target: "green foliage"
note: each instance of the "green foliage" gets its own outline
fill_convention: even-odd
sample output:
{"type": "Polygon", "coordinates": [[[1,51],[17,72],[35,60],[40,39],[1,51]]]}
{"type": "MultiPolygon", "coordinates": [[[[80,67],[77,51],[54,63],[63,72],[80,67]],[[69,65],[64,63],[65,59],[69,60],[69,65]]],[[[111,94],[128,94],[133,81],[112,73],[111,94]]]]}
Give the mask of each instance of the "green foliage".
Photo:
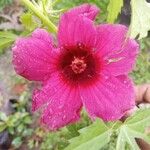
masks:
{"type": "Polygon", "coordinates": [[[142,110],[136,111],[138,112],[134,115],[128,118],[125,122],[119,129],[118,137],[117,141],[116,150],[126,150],[127,145],[132,150],[140,150],[136,142],[136,138],[139,138],[144,140],[149,143],[150,143],[150,139],[145,133],[146,128],[149,126],[150,120],[150,109],[146,109],[144,110],[140,109],[142,110]]]}
{"type": "Polygon", "coordinates": [[[140,39],[140,44],[141,52],[140,52],[138,57],[136,66],[133,72],[132,73],[132,78],[133,78],[135,83],[138,84],[149,82],[150,82],[150,60],[149,62],[150,58],[149,52],[150,42],[150,38],[146,38],[141,40],[140,39]]]}
{"type": "Polygon", "coordinates": [[[57,149],[61,150],[65,148],[68,144],[68,139],[70,136],[70,135],[67,129],[65,128],[61,129],[61,131],[53,132],[51,132],[41,127],[37,127],[34,131],[28,142],[28,145],[29,149],[35,149],[39,148],[41,150],[59,150],[57,149]]]}
{"type": "Polygon", "coordinates": [[[27,125],[31,124],[32,123],[31,116],[30,117],[29,113],[26,112],[22,113],[24,112],[20,113],[22,112],[17,112],[11,115],[7,116],[4,115],[4,113],[1,112],[0,117],[1,117],[0,122],[0,132],[5,131],[3,130],[8,130],[11,135],[14,135],[14,138],[12,144],[14,144],[15,147],[19,147],[22,143],[21,141],[22,141],[21,139],[26,136],[27,136],[26,131],[27,125]],[[5,116],[5,120],[4,117],[4,116],[5,116]]]}
{"type": "MultiPolygon", "coordinates": [[[[123,123],[121,121],[105,123],[103,121],[99,120],[93,123],[91,121],[83,111],[81,122],[71,125],[56,132],[51,132],[40,126],[35,123],[34,119],[30,113],[26,109],[28,103],[28,99],[26,97],[27,93],[23,93],[20,97],[18,102],[13,105],[16,111],[14,114],[7,116],[4,113],[0,113],[0,132],[7,130],[13,137],[13,141],[12,143],[15,148],[19,148],[24,141],[28,143],[29,149],[54,150],[61,150],[65,148],[65,150],[97,150],[101,149],[106,150],[128,150],[135,150],[140,149],[136,143],[135,138],[141,138],[148,142],[150,141],[149,137],[146,135],[145,130],[149,125],[150,119],[150,112],[148,109],[139,111],[134,115],[130,117],[123,123]]],[[[36,3],[36,7],[48,18],[54,22],[55,21],[57,22],[61,12],[75,6],[79,5],[83,3],[93,3],[97,5],[101,10],[100,16],[96,17],[98,22],[106,22],[107,11],[108,9],[108,15],[107,22],[113,23],[116,19],[120,11],[123,4],[122,0],[115,1],[115,0],[106,0],[58,0],[54,1],[53,6],[49,7],[45,4],[44,8],[42,2],[49,2],[45,0],[39,1],[36,3]]],[[[134,78],[136,83],[141,83],[149,81],[150,71],[149,57],[148,52],[149,54],[148,48],[150,47],[149,38],[141,41],[142,48],[142,52],[139,57],[137,62],[137,66],[135,70],[132,74],[134,78]]],[[[35,16],[30,12],[25,12],[20,18],[21,22],[25,28],[25,32],[22,33],[25,35],[33,31],[37,27],[45,27],[45,25],[38,21],[41,19],[35,21],[35,16]]],[[[17,37],[16,35],[10,32],[0,32],[0,51],[9,46],[14,42],[17,37]]],[[[136,4],[140,8],[140,12],[138,9],[138,14],[144,11],[148,11],[149,6],[150,5],[143,0],[144,3],[139,6],[139,2],[143,2],[141,0],[132,1],[132,4],[134,11],[133,15],[138,21],[144,16],[144,22],[148,22],[147,21],[149,14],[145,13],[146,16],[140,14],[140,17],[134,16],[137,9],[136,4]]],[[[147,33],[148,29],[144,23],[138,22],[139,26],[135,26],[135,22],[132,22],[131,26],[134,30],[131,27],[131,36],[139,34],[141,37],[145,36],[143,32],[147,33]],[[140,30],[135,34],[134,29],[138,27],[141,25],[140,30]]]]}
{"type": "Polygon", "coordinates": [[[13,0],[0,0],[0,11],[7,5],[13,2],[11,1],[13,0]]]}
{"type": "Polygon", "coordinates": [[[141,138],[142,136],[142,139],[145,139],[145,137],[143,137],[143,135],[133,130],[132,130],[126,126],[122,126],[119,132],[118,138],[117,141],[116,150],[126,150],[126,146],[127,147],[131,150],[140,150],[135,140],[135,138],[141,138]]]}
{"type": "Polygon", "coordinates": [[[67,136],[68,138],[69,136],[68,131],[64,129],[60,132],[61,131],[57,131],[57,133],[48,133],[43,139],[43,141],[40,147],[41,150],[49,150],[54,149],[58,150],[57,149],[61,150],[65,148],[68,144],[67,136]]]}
{"type": "Polygon", "coordinates": [[[21,146],[22,142],[22,141],[21,137],[16,137],[12,142],[13,145],[17,148],[19,148],[21,146]]]}
{"type": "MultiPolygon", "coordinates": [[[[102,120],[98,120],[89,126],[79,130],[80,135],[70,140],[70,145],[64,149],[67,150],[95,150],[106,149],[110,149],[109,143],[110,145],[112,143],[112,139],[114,143],[116,142],[116,150],[124,150],[128,147],[129,150],[139,150],[139,148],[136,142],[136,138],[139,138],[144,140],[149,143],[150,143],[150,137],[146,135],[145,131],[148,126],[149,126],[150,120],[150,109],[139,109],[134,115],[130,117],[123,123],[119,122],[109,123],[105,124],[102,120]],[[115,138],[116,140],[113,140],[115,138]]],[[[113,150],[112,146],[112,144],[111,147],[113,150]]]]}
{"type": "Polygon", "coordinates": [[[128,127],[133,129],[137,131],[138,132],[144,133],[145,129],[149,126],[150,126],[150,109],[148,108],[146,109],[140,109],[139,112],[138,110],[136,114],[128,118],[125,122],[125,123],[128,127]]]}
{"type": "Polygon", "coordinates": [[[130,34],[131,37],[134,38],[139,35],[139,39],[141,39],[147,36],[148,32],[150,29],[150,4],[144,0],[131,0],[131,4],[132,12],[131,17],[130,34]]]}
{"type": "Polygon", "coordinates": [[[65,7],[70,8],[75,6],[80,5],[84,3],[89,3],[97,5],[98,7],[104,11],[105,10],[106,11],[109,0],[100,0],[102,1],[96,0],[61,0],[61,2],[56,5],[60,7],[58,8],[62,8],[65,7]]]}
{"type": "Polygon", "coordinates": [[[68,139],[70,139],[74,137],[79,135],[78,129],[79,130],[91,124],[92,123],[85,112],[86,111],[82,111],[81,115],[82,115],[81,119],[78,123],[70,125],[56,132],[52,132],[48,131],[41,126],[36,128],[33,133],[28,142],[28,145],[30,149],[35,149],[39,147],[42,150],[63,150],[69,143],[68,139]]]}
{"type": "Polygon", "coordinates": [[[1,112],[0,113],[0,132],[1,132],[6,129],[7,125],[6,126],[5,121],[9,120],[8,119],[8,118],[5,113],[1,112]]]}
{"type": "Polygon", "coordinates": [[[1,31],[0,32],[0,53],[1,55],[4,51],[4,49],[8,47],[16,40],[17,36],[18,35],[11,33],[13,32],[1,31]]]}
{"type": "Polygon", "coordinates": [[[107,22],[111,23],[115,23],[114,22],[117,18],[119,14],[121,11],[121,9],[123,5],[123,0],[110,0],[107,10],[108,10],[108,13],[107,22]]]}
{"type": "Polygon", "coordinates": [[[20,18],[20,20],[22,24],[27,31],[33,31],[37,26],[38,28],[38,25],[34,19],[33,16],[34,15],[28,12],[23,14],[22,14],[20,18]]]}
{"type": "Polygon", "coordinates": [[[107,144],[110,140],[111,130],[110,131],[106,125],[105,125],[103,121],[99,120],[96,121],[91,125],[87,127],[80,130],[79,129],[80,135],[80,136],[73,138],[70,142],[72,143],[66,148],[64,149],[67,150],[98,150],[107,144]],[[104,142],[99,142],[102,141],[104,142]]]}
{"type": "Polygon", "coordinates": [[[12,144],[17,148],[22,144],[23,140],[24,137],[29,136],[31,135],[33,130],[27,128],[32,122],[31,116],[25,109],[27,95],[26,91],[20,98],[18,102],[14,104],[14,108],[16,111],[16,112],[10,115],[6,116],[6,114],[2,112],[0,112],[0,132],[6,130],[10,133],[9,134],[13,135],[13,139],[12,144]]]}
{"type": "Polygon", "coordinates": [[[48,13],[51,13],[51,8],[53,11],[53,7],[51,7],[52,5],[52,1],[44,1],[46,0],[41,1],[37,1],[37,2],[34,0],[32,2],[29,0],[22,0],[23,3],[28,9],[29,10],[38,18],[39,18],[39,19],[44,26],[48,28],[48,30],[54,33],[58,32],[57,31],[57,28],[53,22],[52,23],[51,19],[49,19],[48,13]],[[48,12],[49,10],[50,8],[50,12],[48,12]],[[49,9],[46,9],[47,8],[49,9]]]}

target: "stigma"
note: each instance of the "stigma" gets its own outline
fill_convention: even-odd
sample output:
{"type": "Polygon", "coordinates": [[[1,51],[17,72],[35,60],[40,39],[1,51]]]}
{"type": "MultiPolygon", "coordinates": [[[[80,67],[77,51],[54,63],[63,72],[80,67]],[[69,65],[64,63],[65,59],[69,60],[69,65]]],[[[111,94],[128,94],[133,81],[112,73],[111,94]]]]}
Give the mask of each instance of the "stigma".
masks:
{"type": "Polygon", "coordinates": [[[85,71],[85,70],[87,66],[87,64],[85,62],[84,57],[74,57],[74,59],[71,64],[70,66],[72,70],[75,74],[79,74],[85,71]]]}

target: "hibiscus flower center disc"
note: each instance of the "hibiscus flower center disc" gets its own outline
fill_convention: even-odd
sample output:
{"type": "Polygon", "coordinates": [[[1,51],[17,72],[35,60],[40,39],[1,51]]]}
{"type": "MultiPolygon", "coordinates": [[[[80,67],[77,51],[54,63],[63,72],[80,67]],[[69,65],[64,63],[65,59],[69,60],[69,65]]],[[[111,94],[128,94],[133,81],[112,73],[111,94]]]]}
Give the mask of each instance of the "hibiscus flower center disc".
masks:
{"type": "Polygon", "coordinates": [[[74,73],[79,74],[77,73],[81,73],[86,69],[87,65],[84,60],[84,57],[80,58],[76,57],[74,57],[74,60],[73,60],[71,65],[70,65],[72,69],[74,72],[74,73]]]}
{"type": "Polygon", "coordinates": [[[82,83],[87,84],[92,81],[93,82],[98,76],[97,72],[99,72],[100,66],[101,64],[98,57],[91,49],[86,47],[86,46],[79,44],[81,45],[71,46],[65,46],[61,53],[58,62],[59,70],[60,70],[65,80],[70,81],[76,84],[77,83],[82,83]]]}

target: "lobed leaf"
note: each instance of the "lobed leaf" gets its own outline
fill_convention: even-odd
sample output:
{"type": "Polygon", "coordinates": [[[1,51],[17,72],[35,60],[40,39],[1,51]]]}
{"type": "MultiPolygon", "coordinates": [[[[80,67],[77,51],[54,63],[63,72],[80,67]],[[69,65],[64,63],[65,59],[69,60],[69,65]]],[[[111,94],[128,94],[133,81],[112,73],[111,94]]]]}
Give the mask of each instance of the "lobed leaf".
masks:
{"type": "Polygon", "coordinates": [[[135,150],[140,150],[140,149],[136,142],[136,138],[142,139],[148,143],[150,143],[150,137],[147,136],[145,132],[146,127],[150,126],[150,109],[142,109],[138,111],[134,114],[134,115],[128,118],[120,128],[119,130],[118,128],[118,135],[116,147],[116,150],[126,150],[126,148],[128,145],[130,149],[135,150]]]}
{"type": "Polygon", "coordinates": [[[17,35],[12,33],[13,32],[0,31],[0,53],[2,53],[4,48],[6,48],[10,46],[16,39],[17,37],[17,35]]]}
{"type": "Polygon", "coordinates": [[[71,142],[69,146],[64,149],[67,150],[98,150],[107,144],[110,140],[110,136],[112,132],[112,130],[108,128],[102,120],[98,120],[96,121],[91,125],[87,127],[80,130],[79,129],[80,135],[77,137],[73,138],[70,142],[71,142]]]}
{"type": "Polygon", "coordinates": [[[32,14],[28,12],[29,13],[25,13],[21,15],[20,20],[21,22],[25,28],[26,29],[29,31],[32,31],[38,26],[36,22],[34,21],[33,16],[32,14]]]}
{"type": "Polygon", "coordinates": [[[141,39],[147,36],[148,32],[150,29],[150,4],[144,0],[131,0],[131,6],[132,12],[131,17],[130,34],[131,37],[134,38],[138,36],[139,34],[139,39],[141,39]]]}
{"type": "Polygon", "coordinates": [[[146,109],[141,109],[136,112],[136,114],[128,118],[125,122],[126,125],[129,125],[127,126],[139,132],[144,132],[147,127],[150,126],[150,109],[148,108],[146,109]]]}
{"type": "Polygon", "coordinates": [[[123,0],[110,0],[110,1],[107,8],[108,13],[107,22],[111,23],[115,23],[114,22],[117,18],[119,14],[121,11],[121,9],[123,5],[123,0]]]}

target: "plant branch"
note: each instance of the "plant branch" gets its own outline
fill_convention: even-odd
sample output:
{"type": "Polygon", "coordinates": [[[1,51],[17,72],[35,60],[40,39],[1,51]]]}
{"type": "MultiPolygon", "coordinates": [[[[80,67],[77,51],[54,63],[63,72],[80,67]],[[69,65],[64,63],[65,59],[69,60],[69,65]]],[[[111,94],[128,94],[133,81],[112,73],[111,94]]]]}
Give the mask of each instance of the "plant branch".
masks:
{"type": "Polygon", "coordinates": [[[42,20],[45,25],[47,25],[50,30],[55,33],[57,32],[57,27],[50,21],[48,17],[47,17],[36,8],[33,4],[31,4],[33,3],[28,0],[20,0],[24,3],[25,7],[26,5],[27,7],[28,8],[38,17],[42,20]]]}

